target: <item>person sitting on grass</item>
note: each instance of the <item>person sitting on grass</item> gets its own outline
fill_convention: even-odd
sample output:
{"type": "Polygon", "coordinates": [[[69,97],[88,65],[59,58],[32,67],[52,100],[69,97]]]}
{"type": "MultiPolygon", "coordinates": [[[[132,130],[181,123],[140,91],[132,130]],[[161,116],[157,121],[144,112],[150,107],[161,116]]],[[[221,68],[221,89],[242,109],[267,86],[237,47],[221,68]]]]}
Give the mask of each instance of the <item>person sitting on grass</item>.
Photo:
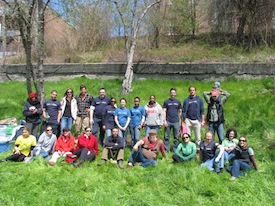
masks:
{"type": "Polygon", "coordinates": [[[104,165],[108,159],[109,158],[110,158],[110,162],[113,163],[118,164],[119,168],[123,169],[124,151],[124,139],[120,136],[119,135],[119,129],[117,128],[113,128],[112,133],[112,135],[106,138],[102,155],[101,162],[97,164],[99,166],[104,165]]]}
{"type": "Polygon", "coordinates": [[[36,137],[32,135],[31,136],[31,131],[28,127],[24,127],[22,131],[22,135],[19,136],[16,140],[14,146],[15,144],[14,150],[12,155],[2,160],[0,162],[9,161],[21,162],[32,153],[32,151],[36,145],[36,137]]]}
{"type": "Polygon", "coordinates": [[[232,166],[227,167],[227,172],[228,170],[231,174],[231,176],[230,180],[232,181],[236,180],[239,176],[246,176],[245,170],[246,171],[251,170],[253,165],[256,170],[259,171],[258,168],[254,155],[254,152],[252,148],[250,147],[249,146],[247,142],[247,138],[243,136],[241,136],[239,140],[239,142],[236,148],[235,149],[235,155],[234,159],[233,164],[232,166]]]}
{"type": "Polygon", "coordinates": [[[196,156],[196,144],[190,141],[190,136],[188,133],[184,133],[182,137],[182,139],[183,141],[178,145],[176,150],[172,157],[175,163],[183,163],[187,161],[195,158],[196,156]]]}
{"type": "Polygon", "coordinates": [[[238,132],[234,129],[228,129],[226,133],[226,139],[223,140],[222,145],[224,148],[224,154],[225,164],[229,164],[229,160],[231,160],[235,155],[234,150],[238,144],[237,133],[238,132]]]}
{"type": "Polygon", "coordinates": [[[213,133],[210,131],[209,131],[205,133],[205,140],[201,142],[199,146],[200,150],[200,158],[202,162],[201,165],[203,167],[207,167],[208,169],[217,173],[220,173],[224,167],[224,157],[223,152],[224,154],[224,150],[223,146],[215,142],[213,138],[213,133]],[[217,151],[218,149],[219,151],[219,152],[217,151]]]}
{"type": "Polygon", "coordinates": [[[99,150],[98,149],[98,143],[97,138],[90,132],[92,132],[90,128],[91,127],[86,127],[84,133],[79,136],[78,138],[78,142],[75,151],[72,153],[75,155],[80,159],[78,164],[77,161],[77,160],[73,162],[73,166],[76,167],[81,167],[85,161],[89,161],[90,162],[94,160],[98,154],[99,150]]]}
{"type": "Polygon", "coordinates": [[[163,141],[159,138],[157,136],[157,131],[153,129],[152,128],[149,132],[149,136],[143,138],[136,143],[133,148],[132,153],[128,161],[127,168],[127,169],[132,167],[135,164],[145,167],[151,166],[155,166],[157,165],[157,161],[156,160],[159,152],[161,152],[163,157],[166,158],[166,152],[165,150],[163,141]]]}
{"type": "Polygon", "coordinates": [[[55,147],[55,151],[52,156],[48,163],[53,166],[57,161],[59,157],[66,157],[68,153],[69,154],[72,154],[73,148],[74,150],[74,145],[75,141],[73,136],[71,134],[69,129],[65,127],[64,129],[63,127],[63,132],[62,134],[57,140],[55,147]]]}
{"type": "Polygon", "coordinates": [[[53,130],[51,125],[47,125],[49,126],[46,126],[45,130],[40,136],[36,146],[33,150],[32,155],[33,156],[25,158],[25,162],[27,163],[33,160],[39,156],[41,156],[44,158],[49,158],[49,155],[54,152],[54,150],[55,144],[57,139],[55,134],[53,134],[53,130]]]}

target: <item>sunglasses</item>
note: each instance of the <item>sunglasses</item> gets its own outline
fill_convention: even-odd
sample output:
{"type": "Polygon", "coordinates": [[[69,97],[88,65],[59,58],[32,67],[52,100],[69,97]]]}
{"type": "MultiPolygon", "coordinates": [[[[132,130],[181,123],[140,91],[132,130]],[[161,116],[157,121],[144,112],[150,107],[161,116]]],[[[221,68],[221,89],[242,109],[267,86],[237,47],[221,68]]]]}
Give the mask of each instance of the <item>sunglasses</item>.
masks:
{"type": "Polygon", "coordinates": [[[117,101],[110,101],[115,103],[117,101]]]}
{"type": "Polygon", "coordinates": [[[91,132],[91,130],[84,130],[87,132],[91,132]]]}
{"type": "Polygon", "coordinates": [[[246,142],[246,140],[240,139],[239,142],[246,142]]]}
{"type": "Polygon", "coordinates": [[[73,93],[69,91],[68,91],[67,93],[73,93]]]}
{"type": "Polygon", "coordinates": [[[183,138],[187,139],[188,138],[190,137],[188,136],[183,136],[183,138]]]}
{"type": "Polygon", "coordinates": [[[45,131],[52,131],[52,129],[48,129],[45,131]]]}

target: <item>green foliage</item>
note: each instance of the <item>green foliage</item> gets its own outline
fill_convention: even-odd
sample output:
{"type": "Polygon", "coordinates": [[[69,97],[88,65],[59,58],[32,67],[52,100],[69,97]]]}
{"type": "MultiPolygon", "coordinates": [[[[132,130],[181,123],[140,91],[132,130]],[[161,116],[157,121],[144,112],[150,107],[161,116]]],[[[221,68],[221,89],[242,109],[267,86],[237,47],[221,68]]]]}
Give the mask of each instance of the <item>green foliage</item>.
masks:
{"type": "MultiPolygon", "coordinates": [[[[235,182],[229,182],[230,175],[224,171],[221,175],[217,175],[199,166],[199,160],[183,164],[172,164],[172,154],[170,153],[167,159],[158,159],[158,166],[150,168],[135,167],[130,170],[121,170],[115,165],[109,163],[97,168],[96,163],[100,161],[101,151],[95,162],[87,163],[81,168],[77,169],[61,160],[53,167],[46,165],[46,160],[40,158],[28,164],[8,162],[1,163],[0,178],[1,191],[0,200],[2,205],[16,205],[20,206],[29,205],[62,205],[66,206],[83,205],[133,205],[137,206],[164,205],[260,205],[274,205],[274,199],[275,151],[273,145],[275,146],[275,96],[267,90],[265,85],[274,78],[269,78],[254,80],[246,80],[232,78],[221,82],[222,89],[227,90],[231,95],[225,105],[225,130],[233,126],[238,130],[238,134],[247,136],[250,144],[254,150],[259,168],[264,170],[264,174],[250,171],[247,177],[238,178],[235,182]]],[[[188,88],[191,84],[196,86],[198,95],[202,96],[202,92],[210,90],[214,82],[193,82],[168,79],[159,79],[137,80],[133,82],[133,92],[124,96],[120,94],[121,80],[117,79],[104,80],[100,79],[90,79],[83,77],[70,80],[61,79],[57,82],[46,82],[45,86],[47,99],[49,97],[50,91],[55,88],[58,92],[58,98],[61,98],[68,86],[74,89],[74,94],[78,93],[80,84],[86,84],[88,92],[97,97],[100,88],[105,86],[109,97],[114,96],[118,100],[122,97],[127,98],[127,107],[132,106],[134,97],[139,96],[141,100],[141,104],[145,105],[150,95],[155,94],[158,102],[162,105],[164,100],[169,97],[169,91],[171,87],[177,87],[177,98],[182,102],[188,95],[188,88]]],[[[0,103],[0,119],[12,116],[22,119],[22,108],[27,96],[23,82],[8,82],[1,83],[2,93],[0,103]]],[[[127,148],[125,154],[125,166],[131,151],[127,148]]],[[[6,157],[10,152],[0,154],[0,158],[6,157]]],[[[163,128],[158,135],[163,138],[163,128]]],[[[204,133],[208,128],[203,128],[204,133]]]]}

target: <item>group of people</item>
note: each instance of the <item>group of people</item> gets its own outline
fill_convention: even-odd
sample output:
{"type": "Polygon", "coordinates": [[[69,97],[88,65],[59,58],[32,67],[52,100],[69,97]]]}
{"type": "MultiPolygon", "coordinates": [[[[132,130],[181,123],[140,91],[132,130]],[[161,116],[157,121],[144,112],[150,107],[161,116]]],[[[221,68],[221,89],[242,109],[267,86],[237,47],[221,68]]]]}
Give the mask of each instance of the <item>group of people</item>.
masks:
{"type": "Polygon", "coordinates": [[[188,87],[189,95],[182,103],[176,98],[177,88],[170,88],[170,97],[161,105],[157,102],[155,96],[151,95],[145,107],[141,106],[139,97],[134,97],[134,105],[131,109],[126,108],[127,102],[125,98],[120,99],[120,108],[116,104],[116,98],[107,98],[105,88],[100,88],[98,98],[87,93],[86,85],[80,85],[80,94],[74,96],[73,89],[68,88],[60,102],[57,98],[57,90],[52,90],[50,99],[41,106],[36,93],[30,93],[22,113],[26,116],[26,125],[21,136],[17,138],[13,154],[3,160],[24,161],[28,162],[40,155],[49,159],[48,163],[53,166],[59,157],[73,158],[72,164],[76,167],[80,166],[86,161],[93,161],[99,152],[99,143],[103,148],[101,160],[97,166],[104,165],[109,158],[111,163],[115,163],[123,169],[124,151],[127,145],[126,139],[128,130],[130,130],[132,151],[127,164],[127,169],[137,164],[145,167],[157,164],[156,159],[160,151],[163,157],[167,157],[167,152],[173,152],[172,159],[176,162],[182,163],[194,159],[198,152],[202,162],[201,166],[204,166],[218,173],[224,168],[224,161],[228,166],[230,160],[234,160],[227,169],[232,175],[231,180],[235,179],[243,173],[239,171],[251,169],[251,164],[258,170],[253,151],[247,144],[247,140],[244,136],[237,140],[237,132],[233,129],[228,130],[224,140],[224,115],[223,106],[230,95],[227,91],[221,89],[220,82],[215,82],[211,91],[203,92],[204,98],[207,105],[207,114],[204,113],[204,101],[197,95],[195,86],[188,87]],[[205,134],[205,139],[201,142],[201,129],[207,123],[210,130],[205,134]],[[164,137],[162,141],[158,136],[158,130],[164,126],[164,137]],[[145,127],[145,137],[140,139],[140,130],[145,127]],[[173,145],[170,149],[170,134],[173,130],[173,145]],[[38,127],[42,121],[41,134],[38,136],[38,127]],[[70,132],[75,124],[75,138],[70,132]],[[195,142],[191,141],[192,129],[195,137],[195,142]],[[219,142],[214,141],[215,132],[218,136],[219,142]],[[181,136],[183,141],[178,141],[181,136]]]}

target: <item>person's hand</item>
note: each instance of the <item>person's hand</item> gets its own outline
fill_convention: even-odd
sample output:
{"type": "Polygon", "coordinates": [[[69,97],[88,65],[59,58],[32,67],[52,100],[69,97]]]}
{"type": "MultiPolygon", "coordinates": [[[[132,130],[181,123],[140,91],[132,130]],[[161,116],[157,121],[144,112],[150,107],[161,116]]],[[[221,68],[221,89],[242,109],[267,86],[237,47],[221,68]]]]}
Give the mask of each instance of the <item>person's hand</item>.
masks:
{"type": "Polygon", "coordinates": [[[215,158],[215,163],[218,163],[219,161],[219,159],[217,158],[215,158]]]}
{"type": "Polygon", "coordinates": [[[106,126],[104,125],[103,124],[102,128],[105,132],[106,130],[106,126]]]}
{"type": "Polygon", "coordinates": [[[138,146],[135,145],[133,148],[134,151],[138,151],[138,146]]]}
{"type": "Polygon", "coordinates": [[[73,125],[75,125],[76,121],[77,120],[73,120],[73,125]]]}
{"type": "Polygon", "coordinates": [[[92,152],[88,151],[87,154],[88,155],[92,152]]]}
{"type": "Polygon", "coordinates": [[[163,127],[168,127],[167,121],[164,121],[163,125],[165,126],[163,127]]]}
{"type": "Polygon", "coordinates": [[[202,121],[201,124],[202,128],[205,124],[205,121],[202,121]]]}
{"type": "Polygon", "coordinates": [[[93,125],[94,121],[91,117],[90,120],[90,124],[93,125]]]}

